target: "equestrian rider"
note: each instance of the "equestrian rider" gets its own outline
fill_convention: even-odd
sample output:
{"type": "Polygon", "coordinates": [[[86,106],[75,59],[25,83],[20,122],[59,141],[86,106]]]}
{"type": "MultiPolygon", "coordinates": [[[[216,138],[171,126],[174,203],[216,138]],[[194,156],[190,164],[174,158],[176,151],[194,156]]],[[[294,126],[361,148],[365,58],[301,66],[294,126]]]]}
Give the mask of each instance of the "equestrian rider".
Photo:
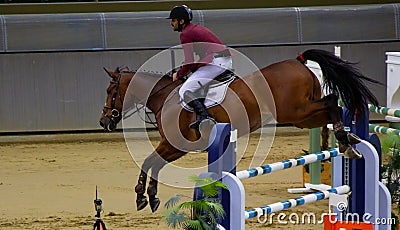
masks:
{"type": "Polygon", "coordinates": [[[232,59],[229,50],[224,46],[219,38],[207,28],[197,24],[191,23],[192,17],[192,12],[190,8],[185,5],[182,5],[173,7],[167,19],[171,19],[171,25],[174,31],[180,32],[180,40],[184,51],[185,59],[183,66],[177,72],[173,74],[173,80],[182,79],[189,74],[192,73],[183,84],[179,91],[180,98],[187,104],[193,108],[195,112],[199,115],[199,118],[188,127],[199,130],[199,127],[203,120],[208,119],[215,123],[215,120],[207,113],[206,108],[203,103],[205,95],[199,95],[203,86],[210,82],[216,77],[228,69],[232,70],[232,59]],[[199,60],[195,62],[194,57],[194,52],[199,56],[199,60]]]}

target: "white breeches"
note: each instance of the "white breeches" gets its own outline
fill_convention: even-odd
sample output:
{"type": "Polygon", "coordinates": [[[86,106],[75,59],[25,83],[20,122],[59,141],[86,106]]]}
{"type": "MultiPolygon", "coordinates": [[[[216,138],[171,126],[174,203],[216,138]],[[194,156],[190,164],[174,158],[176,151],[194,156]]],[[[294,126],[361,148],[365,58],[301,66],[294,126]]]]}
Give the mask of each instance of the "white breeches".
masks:
{"type": "Polygon", "coordinates": [[[184,92],[189,91],[194,92],[213,80],[216,77],[228,69],[231,70],[232,68],[232,57],[217,57],[219,58],[214,58],[212,63],[206,65],[201,67],[193,73],[192,73],[188,79],[184,82],[179,91],[180,98],[184,99],[183,98],[184,92]]]}

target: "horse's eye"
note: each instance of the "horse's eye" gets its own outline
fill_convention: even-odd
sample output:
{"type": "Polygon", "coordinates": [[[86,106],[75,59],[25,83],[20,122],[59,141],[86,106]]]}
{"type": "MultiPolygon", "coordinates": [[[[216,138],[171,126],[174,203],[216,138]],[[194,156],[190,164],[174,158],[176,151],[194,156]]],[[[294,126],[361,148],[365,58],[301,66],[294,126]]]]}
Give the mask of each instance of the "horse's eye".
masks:
{"type": "Polygon", "coordinates": [[[107,92],[106,90],[107,94],[111,94],[111,90],[107,90],[107,92]]]}

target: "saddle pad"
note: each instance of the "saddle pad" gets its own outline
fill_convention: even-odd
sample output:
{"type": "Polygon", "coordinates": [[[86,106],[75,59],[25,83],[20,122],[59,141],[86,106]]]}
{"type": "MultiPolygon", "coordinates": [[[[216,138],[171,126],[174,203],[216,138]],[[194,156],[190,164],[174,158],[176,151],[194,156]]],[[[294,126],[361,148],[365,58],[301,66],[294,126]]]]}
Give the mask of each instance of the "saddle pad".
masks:
{"type": "MultiPolygon", "coordinates": [[[[227,90],[231,82],[232,82],[236,79],[233,77],[226,81],[211,86],[208,90],[208,91],[204,104],[206,108],[210,108],[217,105],[221,104],[224,100],[226,95],[227,90]]],[[[181,106],[186,110],[190,112],[194,112],[193,111],[192,107],[188,106],[182,99],[181,102],[181,106]]]]}

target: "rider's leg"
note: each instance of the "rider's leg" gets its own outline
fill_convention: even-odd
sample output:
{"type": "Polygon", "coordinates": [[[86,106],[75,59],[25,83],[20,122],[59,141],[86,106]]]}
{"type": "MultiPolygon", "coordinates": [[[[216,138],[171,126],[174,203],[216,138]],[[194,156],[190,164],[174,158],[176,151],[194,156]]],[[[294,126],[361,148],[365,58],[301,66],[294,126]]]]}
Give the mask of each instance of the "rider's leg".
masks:
{"type": "Polygon", "coordinates": [[[189,127],[195,129],[199,130],[199,127],[202,121],[206,119],[210,119],[210,120],[214,121],[214,120],[211,115],[208,114],[205,106],[200,98],[196,97],[196,95],[190,91],[185,91],[183,100],[184,98],[185,103],[192,107],[196,113],[197,115],[198,113],[199,117],[195,122],[191,123],[189,127]]]}
{"type": "MultiPolygon", "coordinates": [[[[228,69],[232,69],[232,60],[230,57],[228,58],[221,57],[223,58],[214,58],[212,63],[201,67],[192,73],[186,81],[184,82],[179,91],[180,98],[184,100],[184,92],[189,91],[195,93],[199,92],[201,88],[212,81],[216,77],[221,74],[228,69]]],[[[204,97],[206,95],[200,95],[204,97]]]]}
{"type": "Polygon", "coordinates": [[[221,58],[214,58],[212,63],[201,67],[192,74],[183,84],[179,91],[179,95],[185,102],[187,104],[193,108],[200,118],[190,125],[190,128],[194,128],[198,130],[201,122],[206,119],[211,119],[215,122],[211,116],[207,112],[202,99],[207,96],[202,93],[202,87],[206,85],[212,81],[216,77],[224,72],[227,68],[230,69],[232,68],[232,60],[229,56],[228,58],[223,57],[221,58]]]}
{"type": "Polygon", "coordinates": [[[208,114],[206,108],[204,104],[203,105],[205,96],[202,87],[210,83],[214,78],[226,70],[218,66],[207,65],[200,68],[196,71],[185,81],[179,91],[180,96],[186,104],[193,108],[196,113],[200,117],[196,121],[190,124],[190,128],[193,128],[199,130],[199,127],[203,120],[208,119],[214,122],[212,116],[208,114]]]}

